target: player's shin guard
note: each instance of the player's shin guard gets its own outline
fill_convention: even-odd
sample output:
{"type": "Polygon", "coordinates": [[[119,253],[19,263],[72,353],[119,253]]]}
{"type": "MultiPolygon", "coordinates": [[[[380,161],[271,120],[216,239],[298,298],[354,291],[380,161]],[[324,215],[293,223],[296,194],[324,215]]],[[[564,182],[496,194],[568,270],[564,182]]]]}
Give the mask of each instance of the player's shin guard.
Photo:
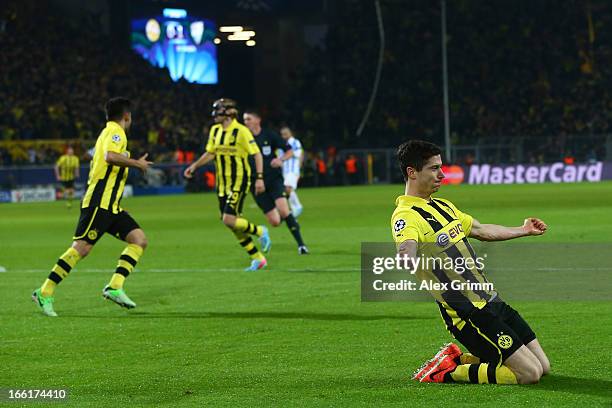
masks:
{"type": "Polygon", "coordinates": [[[299,225],[293,214],[290,213],[284,220],[291,233],[299,246],[305,246],[304,242],[302,238],[299,225]]]}
{"type": "Polygon", "coordinates": [[[108,284],[111,289],[121,289],[127,276],[133,271],[137,263],[144,252],[143,248],[135,244],[128,244],[119,258],[116,270],[108,284]]]}
{"type": "Polygon", "coordinates": [[[246,250],[249,255],[251,259],[264,259],[263,255],[258,249],[252,239],[247,233],[234,230],[233,232],[237,239],[240,245],[246,250]]]}
{"type": "Polygon", "coordinates": [[[62,254],[52,269],[52,271],[44,283],[41,288],[41,295],[45,297],[52,296],[54,293],[56,287],[61,281],[67,277],[73,267],[77,264],[81,257],[77,250],[71,247],[62,254]]]}
{"type": "Polygon", "coordinates": [[[259,237],[263,235],[263,227],[251,223],[245,218],[238,217],[235,224],[234,229],[235,231],[242,232],[246,233],[250,235],[255,235],[259,237]]]}
{"type": "Polygon", "coordinates": [[[448,378],[450,382],[458,382],[478,384],[517,384],[517,379],[514,373],[507,367],[502,365],[498,367],[494,365],[486,363],[479,364],[466,364],[458,365],[454,371],[448,374],[444,381],[448,378]]]}

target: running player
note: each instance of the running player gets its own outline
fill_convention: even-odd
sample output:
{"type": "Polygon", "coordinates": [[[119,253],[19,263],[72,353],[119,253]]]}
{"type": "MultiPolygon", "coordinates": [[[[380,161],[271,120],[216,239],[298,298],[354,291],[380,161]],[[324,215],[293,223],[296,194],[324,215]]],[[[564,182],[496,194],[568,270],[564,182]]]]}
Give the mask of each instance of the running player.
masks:
{"type": "Polygon", "coordinates": [[[249,129],[237,121],[238,110],[235,101],[225,98],[214,101],[212,115],[216,124],[211,127],[205,153],[200,158],[184,170],[184,177],[192,178],[196,169],[215,159],[216,175],[216,186],[222,221],[234,234],[240,244],[247,252],[251,258],[251,264],[245,271],[254,271],[264,268],[267,264],[267,260],[253,242],[251,235],[258,236],[262,249],[266,252],[272,246],[266,226],[252,224],[246,219],[242,217],[242,208],[251,183],[251,170],[248,157],[253,156],[255,161],[256,173],[254,189],[256,194],[262,194],[265,190],[262,155],[249,129]]]}
{"type": "Polygon", "coordinates": [[[130,309],[137,305],[128,297],[123,288],[126,277],[132,272],[147,246],[147,240],[144,232],[133,218],[120,207],[120,203],[130,167],[146,171],[152,163],[146,160],[147,153],[137,160],[129,158],[126,133],[129,129],[132,121],[131,103],[127,98],[117,97],[109,100],[105,106],[107,122],[96,142],[94,155],[90,165],[88,187],[82,201],[80,216],[72,244],[57,261],[48,277],[40,288],[33,291],[32,298],[46,316],[57,317],[53,307],[54,293],[57,285],[65,279],[78,262],[89,254],[93,247],[104,234],[108,233],[126,242],[127,246],[120,255],[115,272],[107,286],[102,291],[103,297],[110,300],[123,307],[130,309]]]}

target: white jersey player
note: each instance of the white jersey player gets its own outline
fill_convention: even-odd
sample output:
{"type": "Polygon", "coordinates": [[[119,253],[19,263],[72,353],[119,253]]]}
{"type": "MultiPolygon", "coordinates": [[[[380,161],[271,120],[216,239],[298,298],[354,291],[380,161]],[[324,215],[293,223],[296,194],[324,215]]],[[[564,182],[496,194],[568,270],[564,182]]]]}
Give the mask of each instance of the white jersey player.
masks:
{"type": "Polygon", "coordinates": [[[283,171],[284,183],[294,217],[298,217],[303,212],[303,207],[296,193],[300,172],[304,159],[304,152],[300,141],[293,136],[291,129],[287,126],[283,126],[280,130],[281,135],[291,147],[293,152],[293,157],[283,162],[283,171]]]}

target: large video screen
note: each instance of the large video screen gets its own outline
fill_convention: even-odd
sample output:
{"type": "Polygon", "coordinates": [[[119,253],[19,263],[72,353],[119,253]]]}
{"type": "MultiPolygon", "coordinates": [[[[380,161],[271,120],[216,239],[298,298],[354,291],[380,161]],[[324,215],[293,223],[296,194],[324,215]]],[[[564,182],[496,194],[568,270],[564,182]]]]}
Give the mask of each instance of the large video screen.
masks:
{"type": "Polygon", "coordinates": [[[182,78],[192,83],[205,84],[218,84],[218,72],[216,46],[213,41],[216,35],[216,27],[214,23],[207,19],[189,15],[186,9],[172,9],[166,8],[158,15],[132,19],[131,24],[131,48],[156,67],[167,68],[173,81],[177,81],[182,78]]]}

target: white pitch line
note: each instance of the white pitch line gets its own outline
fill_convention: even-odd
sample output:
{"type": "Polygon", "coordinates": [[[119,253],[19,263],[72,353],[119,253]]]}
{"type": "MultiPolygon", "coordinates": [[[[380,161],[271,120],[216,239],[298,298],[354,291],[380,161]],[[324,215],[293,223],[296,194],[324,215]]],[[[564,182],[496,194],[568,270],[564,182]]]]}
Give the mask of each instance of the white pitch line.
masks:
{"type": "MultiPolygon", "coordinates": [[[[150,269],[137,269],[136,273],[142,272],[163,273],[183,273],[206,272],[243,272],[244,268],[177,268],[179,269],[172,268],[166,269],[152,268],[150,269]]],[[[293,272],[359,272],[360,268],[325,268],[321,269],[307,268],[303,269],[293,268],[288,269],[283,269],[278,271],[293,272]]],[[[10,273],[40,273],[49,272],[49,269],[17,269],[17,270],[6,271],[10,273]]],[[[95,273],[108,273],[113,271],[113,268],[105,269],[76,269],[75,267],[74,272],[95,273]]]]}
{"type": "MultiPolygon", "coordinates": [[[[244,268],[170,268],[166,269],[160,268],[151,268],[149,269],[138,269],[137,272],[156,273],[188,273],[211,272],[243,272],[244,268]]],[[[548,272],[553,271],[558,272],[565,271],[607,271],[612,272],[612,268],[608,267],[587,267],[570,267],[558,268],[546,267],[544,268],[533,268],[529,270],[534,271],[548,272]]],[[[290,268],[288,269],[278,269],[282,272],[360,272],[360,268],[290,268]]],[[[42,273],[49,272],[49,269],[18,269],[16,270],[7,270],[1,271],[8,273],[42,273]]],[[[106,269],[89,268],[87,269],[75,269],[74,272],[95,273],[108,273],[113,271],[112,268],[106,269]]],[[[494,267],[492,271],[508,271],[525,270],[525,268],[507,267],[494,267]]]]}

